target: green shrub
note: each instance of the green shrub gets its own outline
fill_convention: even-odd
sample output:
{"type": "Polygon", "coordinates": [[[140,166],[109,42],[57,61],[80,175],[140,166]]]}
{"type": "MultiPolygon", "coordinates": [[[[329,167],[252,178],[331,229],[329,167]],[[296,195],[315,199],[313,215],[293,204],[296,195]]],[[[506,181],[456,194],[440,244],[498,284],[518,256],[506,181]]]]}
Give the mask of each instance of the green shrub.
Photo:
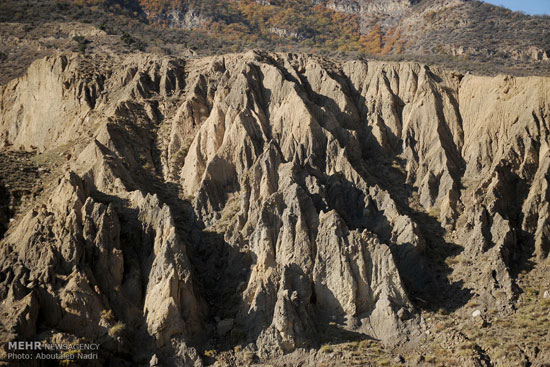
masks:
{"type": "Polygon", "coordinates": [[[87,45],[91,42],[84,37],[79,35],[77,35],[72,38],[73,40],[73,41],[77,42],[77,46],[80,53],[84,54],[86,51],[87,45]]]}
{"type": "Polygon", "coordinates": [[[323,353],[331,353],[333,351],[332,347],[328,344],[324,344],[320,349],[320,352],[323,353]]]}
{"type": "Polygon", "coordinates": [[[203,354],[207,357],[212,358],[217,354],[217,351],[212,349],[213,350],[205,350],[203,354]]]}

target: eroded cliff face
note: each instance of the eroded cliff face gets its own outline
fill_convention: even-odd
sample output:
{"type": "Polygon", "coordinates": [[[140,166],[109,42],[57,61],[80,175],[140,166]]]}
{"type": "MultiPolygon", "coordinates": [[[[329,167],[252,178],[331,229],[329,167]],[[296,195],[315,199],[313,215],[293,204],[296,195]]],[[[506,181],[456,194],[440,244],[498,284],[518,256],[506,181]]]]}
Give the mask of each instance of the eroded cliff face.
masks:
{"type": "MultiPolygon", "coordinates": [[[[242,344],[263,360],[325,342],[330,334],[343,341],[353,336],[369,336],[390,345],[416,345],[424,340],[427,325],[421,310],[459,311],[472,298],[484,307],[507,311],[521,292],[515,276],[531,262],[548,265],[550,223],[548,207],[550,79],[467,76],[414,63],[336,62],[307,55],[254,53],[185,60],[144,55],[88,60],[76,55],[61,55],[34,62],[25,76],[0,87],[0,143],[5,150],[31,150],[44,157],[63,155],[62,161],[55,164],[57,177],[31,207],[5,223],[8,229],[1,243],[2,341],[31,337],[40,340],[95,340],[102,344],[101,362],[201,366],[200,350],[211,347],[227,348],[242,344]],[[459,255],[460,262],[444,262],[459,255]]],[[[485,363],[484,357],[474,353],[467,363],[485,363]]]]}

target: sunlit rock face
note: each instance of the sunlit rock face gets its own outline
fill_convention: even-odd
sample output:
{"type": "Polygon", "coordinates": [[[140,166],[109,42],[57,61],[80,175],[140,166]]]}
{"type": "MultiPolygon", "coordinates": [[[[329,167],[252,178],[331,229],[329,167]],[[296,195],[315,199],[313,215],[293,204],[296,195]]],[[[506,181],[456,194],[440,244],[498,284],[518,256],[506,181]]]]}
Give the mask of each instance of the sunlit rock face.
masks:
{"type": "Polygon", "coordinates": [[[62,55],[33,62],[26,75],[0,87],[0,144],[4,149],[31,150],[50,160],[58,175],[43,184],[49,188],[13,220],[1,220],[7,231],[1,242],[0,285],[3,339],[74,340],[83,337],[104,344],[98,365],[106,361],[201,366],[196,349],[216,337],[234,344],[253,343],[262,359],[317,345],[330,329],[376,338],[391,346],[416,341],[425,330],[419,307],[460,308],[474,292],[484,304],[505,308],[517,294],[514,270],[526,254],[533,253],[538,262],[546,263],[549,249],[549,78],[480,77],[432,68],[422,64],[354,61],[338,62],[307,55],[257,52],[186,60],[145,55],[87,60],[82,56],[62,55]],[[444,258],[461,250],[464,262],[455,266],[459,279],[449,280],[451,269],[433,258],[444,258]]]}

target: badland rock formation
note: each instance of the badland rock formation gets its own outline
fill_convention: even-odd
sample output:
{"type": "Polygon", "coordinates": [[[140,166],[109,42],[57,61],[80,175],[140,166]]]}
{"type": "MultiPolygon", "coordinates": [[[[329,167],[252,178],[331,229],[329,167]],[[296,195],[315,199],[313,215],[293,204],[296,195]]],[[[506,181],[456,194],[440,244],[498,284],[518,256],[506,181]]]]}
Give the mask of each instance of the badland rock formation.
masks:
{"type": "MultiPolygon", "coordinates": [[[[488,322],[489,314],[512,315],[528,293],[518,275],[547,268],[550,246],[549,177],[550,159],[550,79],[542,77],[479,76],[462,74],[417,63],[365,61],[340,62],[309,55],[251,51],[243,54],[187,59],[140,54],[89,58],[78,54],[60,54],[33,62],[25,75],[0,87],[0,147],[21,167],[27,167],[34,189],[17,190],[18,181],[0,189],[2,238],[0,247],[1,341],[29,339],[52,342],[93,341],[102,344],[99,365],[160,365],[203,366],[213,361],[202,354],[207,348],[225,352],[241,344],[251,360],[264,361],[336,341],[373,339],[402,354],[394,363],[423,364],[425,358],[409,359],[425,342],[434,322],[429,313],[469,315],[473,304],[488,322]]],[[[467,343],[470,352],[455,357],[462,366],[506,366],[526,359],[534,367],[548,362],[548,334],[546,328],[533,344],[522,345],[516,359],[496,357],[496,349],[478,343],[457,330],[436,334],[437,341],[455,351],[467,343]]],[[[216,363],[246,365],[237,356],[216,363]]],[[[541,303],[547,280],[536,285],[541,303]]],[[[310,357],[308,366],[323,357],[310,357]]]]}

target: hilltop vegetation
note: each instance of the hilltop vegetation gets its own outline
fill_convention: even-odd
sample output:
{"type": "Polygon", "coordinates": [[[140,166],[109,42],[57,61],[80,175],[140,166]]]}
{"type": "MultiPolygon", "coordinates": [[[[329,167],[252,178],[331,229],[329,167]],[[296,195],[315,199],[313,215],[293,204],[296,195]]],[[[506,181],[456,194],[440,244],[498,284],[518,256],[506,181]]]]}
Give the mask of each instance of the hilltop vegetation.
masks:
{"type": "Polygon", "coordinates": [[[353,52],[373,54],[401,53],[405,41],[400,38],[400,32],[393,29],[383,33],[379,25],[374,27],[366,34],[360,33],[360,15],[343,13],[328,8],[311,0],[264,1],[246,0],[237,1],[227,0],[162,0],[150,1],[74,0],[74,4],[130,16],[162,29],[176,28],[181,30],[192,29],[207,37],[209,42],[203,42],[201,48],[213,51],[229,45],[231,50],[240,51],[250,46],[271,49],[289,48],[316,51],[330,51],[353,52]],[[215,38],[222,42],[213,42],[215,38]]]}
{"type": "Polygon", "coordinates": [[[336,0],[332,1],[306,0],[127,0],[9,0],[0,3],[0,22],[23,24],[19,27],[7,26],[2,32],[5,39],[12,37],[23,40],[15,45],[8,42],[0,43],[0,59],[4,59],[2,67],[10,78],[21,73],[32,60],[58,49],[92,52],[100,48],[97,40],[85,45],[80,44],[75,48],[72,39],[49,46],[44,44],[46,37],[59,38],[61,33],[44,26],[53,22],[67,25],[75,22],[91,25],[105,32],[110,38],[100,45],[110,44],[110,52],[120,53],[134,50],[186,56],[189,52],[202,55],[223,54],[257,48],[269,50],[313,53],[340,58],[378,58],[394,60],[409,60],[443,65],[464,71],[470,70],[486,74],[501,72],[519,75],[530,74],[547,74],[550,57],[550,17],[531,17],[477,1],[452,2],[428,0],[410,2],[402,1],[390,1],[336,0]],[[31,39],[42,43],[40,47],[28,45],[31,39]],[[21,53],[21,42],[28,50],[21,53]]]}

